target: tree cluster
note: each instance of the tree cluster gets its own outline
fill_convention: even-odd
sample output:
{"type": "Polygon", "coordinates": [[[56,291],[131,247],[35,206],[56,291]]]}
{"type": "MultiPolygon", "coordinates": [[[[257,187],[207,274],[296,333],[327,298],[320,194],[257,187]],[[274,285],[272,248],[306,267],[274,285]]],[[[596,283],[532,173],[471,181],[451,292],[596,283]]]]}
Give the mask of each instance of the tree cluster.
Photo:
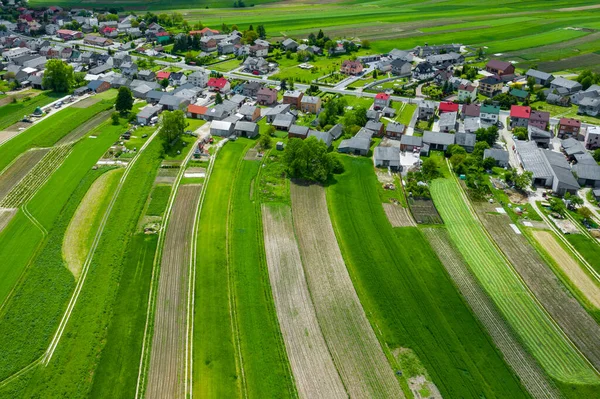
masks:
{"type": "Polygon", "coordinates": [[[319,115],[318,121],[321,128],[331,125],[335,125],[339,117],[344,115],[347,102],[343,97],[340,97],[331,99],[325,103],[323,109],[319,115]]]}
{"type": "Polygon", "coordinates": [[[513,135],[517,137],[517,139],[522,140],[527,140],[528,138],[528,129],[524,127],[515,127],[513,130],[513,135]]]}
{"type": "Polygon", "coordinates": [[[326,182],[333,173],[339,173],[343,172],[343,165],[336,154],[328,152],[326,144],[314,137],[309,137],[304,140],[296,138],[290,139],[285,149],[283,156],[283,162],[287,174],[292,178],[310,182],[318,182],[322,183],[326,182]]]}
{"type": "Polygon", "coordinates": [[[72,66],[69,65],[63,61],[58,59],[51,59],[47,61],[42,82],[44,87],[53,91],[63,93],[68,92],[74,81],[74,75],[72,66]]]}
{"type": "Polygon", "coordinates": [[[477,142],[483,141],[487,143],[489,147],[492,147],[497,140],[499,136],[498,128],[495,126],[491,126],[487,128],[480,128],[475,131],[476,137],[477,142]]]}
{"type": "Polygon", "coordinates": [[[517,169],[511,168],[505,172],[504,176],[507,183],[513,185],[517,189],[522,191],[527,189],[531,185],[533,174],[531,171],[526,171],[520,174],[517,169]]]}
{"type": "Polygon", "coordinates": [[[162,113],[162,124],[159,133],[159,137],[162,141],[164,150],[167,151],[174,145],[183,133],[186,126],[184,113],[180,109],[175,111],[166,111],[162,113]]]}
{"type": "Polygon", "coordinates": [[[331,41],[329,37],[325,35],[323,31],[320,29],[318,33],[315,35],[314,33],[310,33],[308,37],[308,44],[312,46],[317,46],[321,48],[325,48],[325,43],[331,41]]]}
{"type": "Polygon", "coordinates": [[[365,126],[367,122],[367,112],[366,108],[362,107],[357,107],[349,111],[346,111],[342,119],[342,123],[344,127],[344,136],[347,137],[352,136],[358,132],[362,126],[365,126]]]}
{"type": "Polygon", "coordinates": [[[593,72],[589,70],[584,70],[584,71],[580,73],[576,80],[582,85],[583,90],[587,90],[588,88],[594,84],[599,84],[600,82],[600,74],[593,72]]]}
{"type": "Polygon", "coordinates": [[[499,104],[502,110],[506,110],[510,109],[512,105],[518,105],[518,99],[514,96],[507,93],[500,93],[495,96],[491,99],[486,99],[484,104],[492,104],[494,103],[499,104]]]}
{"type": "Polygon", "coordinates": [[[125,114],[131,110],[133,106],[134,101],[131,90],[127,86],[123,86],[119,88],[117,97],[115,103],[115,109],[122,114],[125,114]]]}

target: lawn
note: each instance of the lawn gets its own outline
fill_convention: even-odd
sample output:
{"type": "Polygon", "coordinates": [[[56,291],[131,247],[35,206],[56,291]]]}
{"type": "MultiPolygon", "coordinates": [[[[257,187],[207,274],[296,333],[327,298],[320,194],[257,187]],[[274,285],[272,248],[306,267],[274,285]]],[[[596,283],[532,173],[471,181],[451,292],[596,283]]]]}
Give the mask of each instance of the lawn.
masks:
{"type": "Polygon", "coordinates": [[[44,92],[32,98],[28,98],[23,100],[19,100],[15,103],[10,103],[1,107],[0,108],[0,130],[3,130],[17,122],[23,118],[23,116],[31,114],[38,107],[42,107],[64,96],[64,94],[58,94],[50,92],[44,92]]]}
{"type": "Polygon", "coordinates": [[[235,297],[237,327],[245,377],[245,387],[248,396],[259,398],[292,397],[296,395],[290,368],[280,332],[274,305],[264,251],[259,195],[254,189],[254,182],[258,178],[261,161],[244,161],[238,166],[232,194],[229,218],[229,261],[235,297]]]}
{"type": "Polygon", "coordinates": [[[232,59],[213,64],[204,66],[206,69],[212,71],[224,72],[228,72],[241,66],[242,61],[238,60],[235,58],[233,59],[232,59]]]}
{"type": "Polygon", "coordinates": [[[452,179],[436,179],[431,186],[432,197],[447,227],[452,240],[485,290],[495,303],[525,345],[551,377],[563,383],[580,384],[596,384],[600,382],[597,375],[577,351],[556,329],[554,325],[533,298],[516,273],[486,235],[481,225],[468,208],[457,182],[452,179]]]}
{"type": "Polygon", "coordinates": [[[566,236],[567,240],[574,246],[578,253],[582,255],[585,260],[598,272],[600,273],[600,245],[594,242],[587,237],[583,235],[579,234],[571,234],[566,236]]]}
{"type": "Polygon", "coordinates": [[[525,392],[492,344],[489,337],[472,315],[453,285],[440,262],[420,232],[415,228],[392,229],[384,213],[371,160],[363,158],[342,157],[346,172],[336,177],[327,190],[329,210],[344,258],[362,304],[382,343],[393,351],[408,347],[414,352],[444,397],[478,398],[483,397],[528,397],[525,392]]]}
{"type": "Polygon", "coordinates": [[[171,186],[169,185],[161,184],[154,187],[151,194],[151,199],[147,209],[146,214],[150,216],[162,216],[166,208],[171,192],[171,186]]]}
{"type": "Polygon", "coordinates": [[[194,136],[184,134],[179,137],[174,145],[167,150],[164,155],[164,159],[167,161],[183,161],[189,151],[190,146],[198,139],[194,136]]]}

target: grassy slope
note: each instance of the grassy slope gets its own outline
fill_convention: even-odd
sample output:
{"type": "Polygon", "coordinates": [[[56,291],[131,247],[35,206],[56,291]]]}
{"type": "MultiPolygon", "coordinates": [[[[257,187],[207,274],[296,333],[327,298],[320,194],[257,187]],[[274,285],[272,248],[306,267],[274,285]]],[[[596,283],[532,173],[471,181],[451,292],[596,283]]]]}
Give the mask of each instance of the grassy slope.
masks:
{"type": "Polygon", "coordinates": [[[0,130],[5,129],[23,118],[23,116],[31,114],[38,106],[43,107],[51,102],[52,102],[63,96],[62,94],[57,94],[49,92],[45,92],[25,101],[20,101],[2,106],[0,109],[0,130]]]}
{"type": "Polygon", "coordinates": [[[233,340],[230,312],[227,267],[227,227],[228,203],[231,192],[231,183],[234,179],[236,167],[243,156],[246,146],[242,140],[226,144],[220,151],[210,178],[199,221],[196,274],[193,348],[194,352],[193,366],[194,396],[219,398],[224,397],[236,397],[240,395],[240,378],[236,366],[236,352],[233,340]]]}
{"type": "Polygon", "coordinates": [[[362,303],[372,323],[377,326],[383,340],[391,349],[406,347],[414,350],[444,397],[468,398],[487,397],[528,397],[525,392],[496,351],[486,334],[471,314],[454,287],[436,256],[419,231],[413,228],[393,229],[385,216],[377,190],[378,185],[370,160],[344,157],[346,172],[337,178],[337,182],[328,188],[328,199],[333,222],[346,263],[362,303]]]}
{"type": "Polygon", "coordinates": [[[438,179],[432,184],[431,191],[437,207],[447,226],[451,238],[488,294],[494,301],[525,345],[551,376],[560,381],[577,384],[598,383],[598,378],[585,361],[566,341],[555,329],[547,317],[529,295],[518,278],[514,275],[497,250],[485,235],[482,227],[466,206],[457,183],[449,179],[438,179]]]}
{"type": "MultiPolygon", "coordinates": [[[[99,354],[106,343],[108,327],[113,315],[113,310],[124,268],[128,259],[127,252],[135,232],[138,220],[151,189],[157,169],[161,161],[162,146],[158,140],[151,143],[140,156],[127,178],[111,213],[90,267],[86,282],[54,356],[48,366],[37,373],[28,388],[26,397],[67,397],[72,398],[87,397],[92,385],[92,378],[100,360],[99,354]]],[[[132,357],[138,361],[139,347],[127,348],[132,351],[132,357]]],[[[121,318],[124,305],[129,303],[125,301],[117,306],[121,318]]],[[[131,250],[136,251],[134,242],[131,250]]],[[[120,338],[112,336],[113,340],[120,338]]],[[[120,346],[124,343],[117,341],[120,346]]]]}
{"type": "Polygon", "coordinates": [[[259,203],[256,199],[257,194],[253,189],[261,161],[243,161],[236,177],[232,197],[229,240],[230,246],[230,265],[234,278],[237,318],[239,326],[240,342],[246,381],[248,397],[289,397],[295,395],[295,388],[290,376],[290,371],[275,312],[263,246],[259,203]]]}
{"type": "Polygon", "coordinates": [[[600,272],[600,246],[592,241],[588,238],[582,235],[575,234],[565,236],[567,239],[584,258],[597,272],[600,272]]]}

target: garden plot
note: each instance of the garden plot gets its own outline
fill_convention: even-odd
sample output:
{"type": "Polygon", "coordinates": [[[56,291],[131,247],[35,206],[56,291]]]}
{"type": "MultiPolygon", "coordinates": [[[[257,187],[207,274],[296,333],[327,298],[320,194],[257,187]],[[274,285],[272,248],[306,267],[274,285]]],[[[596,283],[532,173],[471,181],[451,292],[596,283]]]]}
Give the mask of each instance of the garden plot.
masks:
{"type": "Polygon", "coordinates": [[[600,327],[575,298],[571,296],[552,271],[523,235],[515,234],[509,217],[505,214],[491,213],[493,207],[486,203],[480,203],[475,207],[485,228],[541,304],[585,356],[593,363],[595,367],[600,368],[600,327]]]}
{"type": "Polygon", "coordinates": [[[158,286],[153,336],[146,394],[146,398],[185,398],[184,372],[186,353],[187,309],[190,250],[195,213],[189,210],[197,208],[202,186],[196,185],[186,185],[180,187],[174,202],[169,223],[167,227],[161,262],[161,269],[158,286]]]}
{"type": "Polygon", "coordinates": [[[77,281],[79,277],[83,265],[91,247],[100,220],[109,202],[123,172],[123,169],[115,169],[100,176],[92,185],[79,205],[66,231],[62,247],[62,251],[67,267],[71,272],[77,281]]]}
{"type": "MultiPolygon", "coordinates": [[[[564,335],[547,313],[543,309],[486,234],[482,226],[468,206],[468,201],[456,181],[448,179],[436,179],[430,187],[436,206],[444,220],[451,238],[480,283],[529,350],[551,376],[560,381],[577,384],[596,384],[600,381],[595,371],[572,343],[564,335]]],[[[516,235],[510,229],[508,237],[522,237],[516,235]]]]}
{"type": "Polygon", "coordinates": [[[97,96],[91,96],[87,98],[79,101],[70,106],[74,108],[87,108],[101,101],[102,99],[101,97],[97,96]]]}
{"type": "Polygon", "coordinates": [[[307,278],[317,314],[324,336],[336,365],[348,392],[351,397],[390,397],[399,398],[404,396],[361,305],[345,265],[330,219],[323,187],[314,185],[306,187],[293,184],[291,188],[294,222],[296,232],[307,278]]]}
{"type": "Polygon", "coordinates": [[[446,229],[428,228],[423,230],[424,234],[437,254],[448,273],[475,315],[490,335],[496,346],[512,369],[519,378],[533,398],[560,398],[559,393],[530,354],[524,349],[511,329],[470,272],[462,257],[452,245],[446,229]]]}
{"type": "Polygon", "coordinates": [[[17,209],[11,208],[0,208],[0,234],[3,230],[10,222],[15,215],[17,211],[17,209]]]}
{"type": "Polygon", "coordinates": [[[48,153],[49,149],[37,149],[28,151],[23,154],[18,158],[7,168],[0,174],[0,200],[4,198],[13,188],[13,187],[19,183],[43,157],[48,153]]]}
{"type": "Polygon", "coordinates": [[[64,145],[59,147],[53,147],[29,172],[19,183],[12,188],[12,189],[0,203],[0,207],[15,208],[20,206],[28,201],[62,163],[66,158],[72,149],[73,145],[64,145]]]}
{"type": "Polygon", "coordinates": [[[387,217],[393,227],[401,227],[416,226],[416,224],[410,213],[408,209],[401,206],[389,203],[382,203],[383,207],[387,217]]]}
{"type": "Polygon", "coordinates": [[[408,204],[417,224],[442,224],[443,222],[435,206],[433,201],[429,199],[417,199],[410,197],[408,199],[408,204]]]}
{"type": "Polygon", "coordinates": [[[329,352],[316,316],[315,309],[308,288],[293,227],[291,212],[289,206],[263,205],[262,212],[266,256],[272,290],[281,330],[299,395],[302,398],[324,397],[329,398],[344,398],[348,396],[329,352]]]}
{"type": "Polygon", "coordinates": [[[581,292],[596,309],[600,309],[600,289],[597,284],[583,269],[580,265],[558,242],[551,232],[545,231],[533,231],[532,233],[535,239],[539,242],[542,247],[554,260],[568,278],[581,292]]]}

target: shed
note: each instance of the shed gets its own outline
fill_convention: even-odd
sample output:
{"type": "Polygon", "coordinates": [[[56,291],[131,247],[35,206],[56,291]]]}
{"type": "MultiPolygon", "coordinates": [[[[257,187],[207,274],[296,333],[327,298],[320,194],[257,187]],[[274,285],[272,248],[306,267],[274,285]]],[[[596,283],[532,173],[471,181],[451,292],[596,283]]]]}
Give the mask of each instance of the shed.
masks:
{"type": "Polygon", "coordinates": [[[259,133],[259,127],[256,123],[252,122],[244,121],[238,121],[235,125],[234,129],[234,133],[239,136],[251,138],[256,137],[259,133]]]}
{"type": "Polygon", "coordinates": [[[506,150],[491,148],[493,149],[485,149],[483,157],[484,159],[488,158],[492,158],[496,161],[496,165],[500,167],[509,167],[509,154],[506,150]]]}
{"type": "Polygon", "coordinates": [[[234,124],[230,122],[220,121],[213,121],[210,127],[210,131],[211,135],[214,135],[222,137],[227,137],[231,136],[234,130],[234,124]]]}
{"type": "Polygon", "coordinates": [[[381,146],[377,146],[374,150],[374,162],[376,167],[388,167],[394,170],[398,170],[400,167],[400,152],[398,148],[390,146],[388,147],[381,146]]]}

